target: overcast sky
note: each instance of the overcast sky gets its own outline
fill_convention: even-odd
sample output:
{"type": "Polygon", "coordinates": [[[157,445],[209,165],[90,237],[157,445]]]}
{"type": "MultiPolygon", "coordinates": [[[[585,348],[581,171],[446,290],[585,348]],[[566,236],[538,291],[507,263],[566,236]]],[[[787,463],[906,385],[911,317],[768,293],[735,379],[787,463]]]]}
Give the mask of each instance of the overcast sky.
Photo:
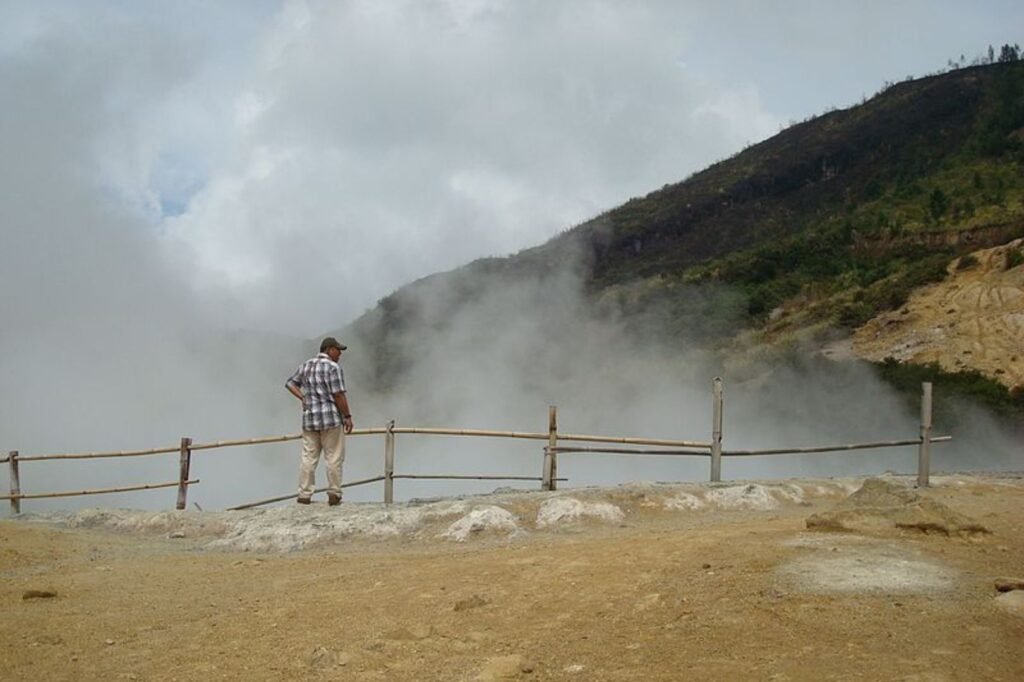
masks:
{"type": "Polygon", "coordinates": [[[1024,2],[963,0],[731,2],[552,0],[429,0],[176,2],[0,0],[0,438],[0,450],[45,451],[153,447],[184,434],[215,439],[296,431],[295,411],[279,386],[300,359],[292,347],[270,359],[265,334],[304,339],[342,326],[405,282],[485,256],[505,255],[535,244],[629,199],[683,178],[801,119],[872,96],[886,82],[936,71],[963,54],[969,61],[992,45],[1024,41],[1024,2]],[[260,331],[260,344],[237,333],[260,331]]]}

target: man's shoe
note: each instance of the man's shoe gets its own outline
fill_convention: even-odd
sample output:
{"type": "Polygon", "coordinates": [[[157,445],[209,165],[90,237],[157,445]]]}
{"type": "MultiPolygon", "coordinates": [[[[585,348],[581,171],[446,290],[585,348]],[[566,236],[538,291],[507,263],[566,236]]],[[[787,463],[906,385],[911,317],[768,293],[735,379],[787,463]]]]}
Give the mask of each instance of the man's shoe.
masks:
{"type": "Polygon", "coordinates": [[[311,504],[311,500],[310,498],[302,497],[298,497],[297,499],[297,503],[300,504],[307,505],[311,504]]]}
{"type": "Polygon", "coordinates": [[[328,493],[328,506],[336,506],[340,505],[341,501],[341,497],[342,496],[328,493]]]}

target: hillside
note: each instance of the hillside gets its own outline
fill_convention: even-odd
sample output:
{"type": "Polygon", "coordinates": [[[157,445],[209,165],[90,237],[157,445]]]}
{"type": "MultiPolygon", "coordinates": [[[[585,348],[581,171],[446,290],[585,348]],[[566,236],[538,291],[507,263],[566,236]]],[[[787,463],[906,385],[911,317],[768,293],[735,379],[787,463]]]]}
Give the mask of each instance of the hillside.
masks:
{"type": "MultiPolygon", "coordinates": [[[[435,331],[484,292],[528,280],[545,286],[570,272],[579,276],[586,303],[596,315],[642,321],[643,334],[668,339],[680,337],[716,350],[733,348],[738,337],[746,344],[826,343],[851,333],[882,313],[900,309],[916,289],[946,279],[953,260],[974,250],[1006,244],[1024,233],[1024,63],[1018,61],[967,68],[893,85],[862,104],[802,122],[687,179],[632,200],[541,245],[506,258],[483,259],[448,273],[433,275],[394,292],[353,324],[348,333],[372,350],[366,381],[385,390],[410,366],[412,341],[425,330],[435,331]]],[[[976,356],[964,354],[940,365],[983,370],[976,356]]],[[[1011,389],[1016,374],[988,374],[1011,389]]]]}

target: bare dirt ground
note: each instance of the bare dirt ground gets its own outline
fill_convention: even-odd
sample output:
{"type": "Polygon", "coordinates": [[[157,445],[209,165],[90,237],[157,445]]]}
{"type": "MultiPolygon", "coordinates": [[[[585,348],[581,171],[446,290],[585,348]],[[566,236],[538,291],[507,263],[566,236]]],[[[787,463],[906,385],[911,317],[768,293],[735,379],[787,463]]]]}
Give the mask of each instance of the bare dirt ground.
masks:
{"type": "Polygon", "coordinates": [[[1024,578],[1024,477],[939,476],[919,498],[906,478],[887,479],[903,491],[850,495],[863,481],[798,481],[743,485],[637,485],[601,490],[495,495],[427,505],[359,505],[290,507],[259,512],[99,513],[0,522],[0,677],[6,680],[688,680],[1024,680],[1024,589],[999,592],[999,578],[1024,578]]]}
{"type": "Polygon", "coordinates": [[[1006,268],[1008,252],[1024,249],[1024,240],[1018,239],[1001,246],[973,252],[977,265],[963,269],[958,268],[959,259],[950,264],[948,277],[943,282],[918,289],[901,309],[878,316],[856,331],[853,340],[853,350],[859,357],[879,361],[887,357],[920,363],[937,362],[947,371],[973,369],[1011,388],[1024,385],[1024,265],[1006,268]]]}

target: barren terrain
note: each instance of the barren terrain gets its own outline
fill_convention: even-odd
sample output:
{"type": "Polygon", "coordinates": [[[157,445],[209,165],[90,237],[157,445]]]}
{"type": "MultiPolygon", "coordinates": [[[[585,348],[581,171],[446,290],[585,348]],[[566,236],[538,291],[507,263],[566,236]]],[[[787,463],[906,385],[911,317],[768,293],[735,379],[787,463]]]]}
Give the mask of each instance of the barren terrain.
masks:
{"type": "Polygon", "coordinates": [[[1011,475],[934,477],[931,489],[915,491],[909,479],[796,481],[753,484],[638,484],[616,488],[504,494],[400,505],[285,506],[262,511],[153,513],[100,510],[0,522],[0,672],[5,680],[498,680],[1024,680],[1024,588],[1024,503],[1024,479],[1011,475]]]}
{"type": "Polygon", "coordinates": [[[1001,246],[977,251],[971,254],[978,264],[960,269],[960,259],[950,264],[948,277],[942,282],[924,287],[914,292],[905,306],[896,311],[884,313],[857,330],[853,340],[853,350],[859,357],[879,361],[887,357],[919,363],[937,362],[948,372],[973,369],[1011,388],[1024,385],[1024,265],[1007,268],[1009,253],[1024,249],[1024,240],[1018,239],[1001,246]]]}

